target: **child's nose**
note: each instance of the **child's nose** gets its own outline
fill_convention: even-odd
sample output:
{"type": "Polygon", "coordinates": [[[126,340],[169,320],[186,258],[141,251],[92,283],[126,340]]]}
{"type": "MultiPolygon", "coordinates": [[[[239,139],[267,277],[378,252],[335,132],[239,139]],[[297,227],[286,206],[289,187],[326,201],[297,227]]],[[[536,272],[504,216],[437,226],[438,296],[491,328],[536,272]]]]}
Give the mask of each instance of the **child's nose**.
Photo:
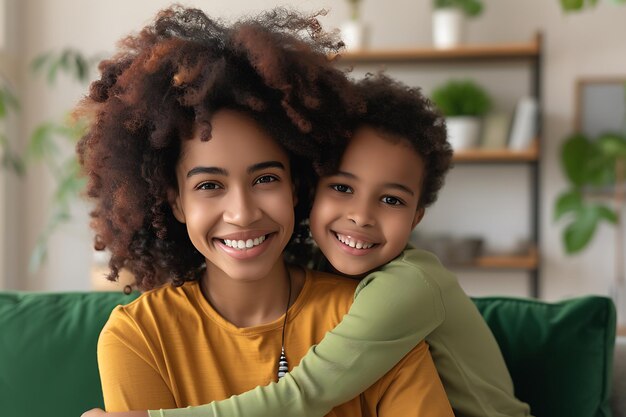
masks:
{"type": "Polygon", "coordinates": [[[372,210],[367,202],[362,202],[364,203],[357,204],[348,211],[348,219],[350,220],[358,226],[362,227],[371,226],[375,225],[376,221],[372,210]]]}
{"type": "Polygon", "coordinates": [[[233,189],[230,193],[230,198],[225,200],[225,206],[223,217],[225,222],[242,227],[248,226],[258,220],[262,217],[262,212],[255,200],[246,190],[233,189]]]}

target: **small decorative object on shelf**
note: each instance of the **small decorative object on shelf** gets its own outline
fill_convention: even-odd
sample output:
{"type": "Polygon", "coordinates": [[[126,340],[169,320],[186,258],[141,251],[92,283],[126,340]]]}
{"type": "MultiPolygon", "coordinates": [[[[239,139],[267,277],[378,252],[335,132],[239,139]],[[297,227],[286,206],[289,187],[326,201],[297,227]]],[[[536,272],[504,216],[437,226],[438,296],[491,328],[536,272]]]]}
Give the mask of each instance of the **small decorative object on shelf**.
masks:
{"type": "Polygon", "coordinates": [[[460,81],[453,80],[435,89],[432,95],[432,100],[445,116],[448,133],[448,140],[455,151],[474,148],[478,147],[480,136],[482,118],[487,112],[491,105],[491,101],[484,89],[472,81],[468,80],[460,81]]]}
{"type": "Polygon", "coordinates": [[[531,145],[537,133],[537,121],[538,107],[536,99],[530,96],[521,98],[518,102],[514,113],[508,141],[508,148],[516,151],[528,149],[531,145]]]}
{"type": "Polygon", "coordinates": [[[434,47],[443,49],[456,47],[462,43],[464,39],[464,29],[466,17],[474,17],[480,15],[482,11],[482,2],[479,0],[434,0],[433,5],[433,41],[434,47]]]}
{"type": "Polygon", "coordinates": [[[360,4],[362,0],[348,0],[350,7],[350,19],[342,24],[340,28],[341,37],[348,51],[364,49],[367,45],[367,27],[360,19],[360,4]]]}

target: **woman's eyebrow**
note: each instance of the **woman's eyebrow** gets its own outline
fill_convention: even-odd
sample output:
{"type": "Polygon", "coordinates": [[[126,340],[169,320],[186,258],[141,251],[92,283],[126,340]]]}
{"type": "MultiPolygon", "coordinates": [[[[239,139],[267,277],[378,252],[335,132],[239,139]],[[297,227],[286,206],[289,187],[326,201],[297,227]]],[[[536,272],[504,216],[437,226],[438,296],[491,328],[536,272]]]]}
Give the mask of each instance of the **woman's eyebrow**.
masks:
{"type": "Polygon", "coordinates": [[[195,167],[190,170],[185,177],[189,178],[194,175],[203,174],[210,174],[228,176],[228,172],[226,169],[217,167],[208,167],[198,166],[200,167],[195,167]]]}
{"type": "Polygon", "coordinates": [[[250,166],[247,170],[249,174],[253,173],[257,171],[269,168],[278,168],[284,170],[285,170],[285,168],[284,164],[278,161],[264,161],[266,162],[261,162],[250,166]]]}

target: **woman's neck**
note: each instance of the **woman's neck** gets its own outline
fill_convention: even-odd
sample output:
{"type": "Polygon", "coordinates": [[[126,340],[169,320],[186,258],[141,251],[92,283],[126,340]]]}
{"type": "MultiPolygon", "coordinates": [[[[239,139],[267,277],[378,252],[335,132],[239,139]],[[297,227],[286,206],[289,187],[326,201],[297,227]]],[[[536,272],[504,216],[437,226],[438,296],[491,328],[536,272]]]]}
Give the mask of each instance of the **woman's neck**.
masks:
{"type": "MultiPolygon", "coordinates": [[[[292,288],[290,304],[292,304],[302,287],[297,278],[294,284],[292,274],[282,260],[275,265],[267,276],[251,281],[235,280],[229,277],[222,271],[207,263],[207,271],[201,282],[202,293],[216,311],[229,322],[240,328],[256,326],[271,322],[282,316],[286,310],[288,302],[290,279],[292,288]]],[[[297,276],[301,275],[299,270],[297,276]]]]}

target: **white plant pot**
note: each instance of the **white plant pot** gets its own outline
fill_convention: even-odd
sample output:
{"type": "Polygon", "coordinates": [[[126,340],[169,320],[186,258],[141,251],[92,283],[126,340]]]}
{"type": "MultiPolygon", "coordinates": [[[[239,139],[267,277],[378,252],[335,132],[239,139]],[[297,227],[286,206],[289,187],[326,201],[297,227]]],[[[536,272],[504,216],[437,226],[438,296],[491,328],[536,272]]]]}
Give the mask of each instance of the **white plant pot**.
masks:
{"type": "Polygon", "coordinates": [[[448,140],[451,146],[454,151],[476,148],[479,144],[481,123],[480,117],[459,116],[457,117],[447,117],[446,121],[448,140]]]}
{"type": "Polygon", "coordinates": [[[344,43],[347,50],[358,50],[366,48],[367,44],[367,29],[366,25],[358,21],[351,20],[343,23],[340,28],[341,38],[344,43]]]}
{"type": "Polygon", "coordinates": [[[462,11],[457,8],[443,8],[433,10],[433,43],[435,48],[444,49],[455,48],[463,42],[464,35],[465,17],[462,11]]]}

